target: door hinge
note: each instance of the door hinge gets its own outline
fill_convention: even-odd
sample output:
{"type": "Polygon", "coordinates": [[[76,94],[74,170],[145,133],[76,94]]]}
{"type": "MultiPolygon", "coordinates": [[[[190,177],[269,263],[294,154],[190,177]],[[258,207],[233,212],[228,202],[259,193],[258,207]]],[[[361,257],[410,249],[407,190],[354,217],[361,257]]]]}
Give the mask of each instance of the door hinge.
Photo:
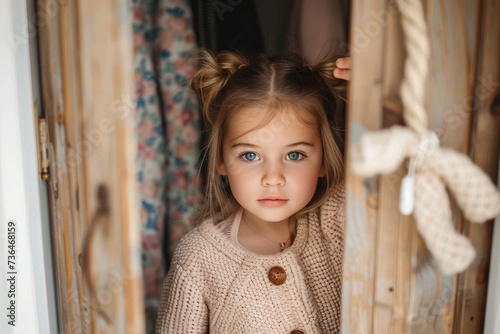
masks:
{"type": "Polygon", "coordinates": [[[49,162],[49,143],[48,126],[47,122],[45,118],[39,116],[39,105],[37,97],[34,102],[33,108],[35,123],[35,132],[37,144],[38,166],[40,176],[42,180],[47,181],[50,179],[49,162]]]}
{"type": "Polygon", "coordinates": [[[47,122],[45,118],[38,118],[37,128],[38,150],[39,172],[42,180],[46,181],[50,179],[49,160],[49,145],[48,126],[47,122]]]}

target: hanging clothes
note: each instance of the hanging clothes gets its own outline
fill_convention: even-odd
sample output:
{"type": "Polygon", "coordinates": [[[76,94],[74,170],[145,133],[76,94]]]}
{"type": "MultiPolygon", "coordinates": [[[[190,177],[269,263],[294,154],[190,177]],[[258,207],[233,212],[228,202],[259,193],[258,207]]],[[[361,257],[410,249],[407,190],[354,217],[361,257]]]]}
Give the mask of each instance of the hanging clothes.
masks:
{"type": "Polygon", "coordinates": [[[199,46],[210,50],[215,53],[224,50],[237,50],[251,53],[264,52],[264,44],[260,25],[255,4],[253,0],[213,0],[209,1],[203,0],[189,0],[193,11],[193,21],[199,46]]]}
{"type": "Polygon", "coordinates": [[[294,0],[291,12],[291,18],[289,24],[289,33],[288,44],[289,50],[293,50],[299,52],[312,63],[321,59],[327,55],[347,56],[349,52],[348,42],[348,21],[350,8],[349,1],[345,0],[294,0]]]}
{"type": "Polygon", "coordinates": [[[142,240],[142,261],[144,280],[146,310],[151,314],[157,314],[161,286],[164,278],[169,257],[181,237],[188,231],[193,220],[195,205],[199,201],[200,193],[198,185],[197,169],[199,146],[199,116],[198,107],[193,94],[185,82],[194,72],[191,54],[195,46],[195,39],[193,34],[191,13],[187,0],[132,0],[135,61],[136,129],[138,146],[137,165],[137,177],[140,202],[140,220],[142,240]]]}
{"type": "Polygon", "coordinates": [[[163,105],[162,113],[165,121],[167,162],[166,175],[166,190],[168,207],[166,220],[168,224],[169,237],[166,257],[170,259],[179,240],[190,228],[194,220],[195,212],[201,200],[201,195],[198,171],[200,128],[200,114],[195,94],[188,86],[188,81],[195,73],[194,53],[196,46],[190,5],[188,0],[161,0],[157,11],[156,22],[158,30],[156,50],[159,79],[159,91],[163,105]]]}

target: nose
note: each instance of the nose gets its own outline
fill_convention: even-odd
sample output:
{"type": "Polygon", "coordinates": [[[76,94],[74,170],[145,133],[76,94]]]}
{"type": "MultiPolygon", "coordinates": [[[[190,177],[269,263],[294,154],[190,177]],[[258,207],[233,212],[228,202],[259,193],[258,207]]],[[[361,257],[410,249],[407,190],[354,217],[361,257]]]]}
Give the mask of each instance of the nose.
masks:
{"type": "Polygon", "coordinates": [[[279,168],[273,167],[272,168],[268,168],[265,172],[264,176],[262,178],[262,185],[267,187],[272,186],[283,186],[285,183],[285,178],[283,174],[279,168]]]}

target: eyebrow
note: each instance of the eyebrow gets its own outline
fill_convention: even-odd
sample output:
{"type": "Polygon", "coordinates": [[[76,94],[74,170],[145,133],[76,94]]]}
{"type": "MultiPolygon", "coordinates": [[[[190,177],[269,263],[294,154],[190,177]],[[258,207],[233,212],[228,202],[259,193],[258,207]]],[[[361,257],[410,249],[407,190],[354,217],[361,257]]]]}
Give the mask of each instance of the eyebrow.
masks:
{"type": "MultiPolygon", "coordinates": [[[[309,142],[302,141],[300,142],[292,143],[288,145],[285,146],[288,147],[294,147],[303,145],[304,146],[314,147],[314,144],[309,142]]],[[[240,146],[247,147],[256,148],[260,148],[260,146],[258,145],[253,144],[249,143],[237,143],[233,145],[232,144],[231,148],[242,147],[240,146]]]]}

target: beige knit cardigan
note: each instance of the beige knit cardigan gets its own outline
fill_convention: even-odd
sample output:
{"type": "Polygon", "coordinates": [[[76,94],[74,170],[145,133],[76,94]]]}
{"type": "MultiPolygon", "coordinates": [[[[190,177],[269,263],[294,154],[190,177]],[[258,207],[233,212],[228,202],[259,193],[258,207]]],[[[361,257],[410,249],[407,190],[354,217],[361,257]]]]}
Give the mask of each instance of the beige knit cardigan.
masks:
{"type": "Polygon", "coordinates": [[[211,222],[206,221],[190,232],[182,239],[175,252],[171,267],[164,281],[158,315],[157,333],[210,333],[214,334],[245,333],[288,333],[297,330],[307,333],[340,333],[341,294],[344,222],[344,204],[345,194],[343,186],[337,186],[317,213],[312,213],[297,221],[297,234],[293,244],[282,252],[272,255],[259,255],[251,252],[234,243],[211,222]],[[285,283],[276,286],[268,279],[268,270],[275,266],[281,266],[286,274],[285,283]]]}

